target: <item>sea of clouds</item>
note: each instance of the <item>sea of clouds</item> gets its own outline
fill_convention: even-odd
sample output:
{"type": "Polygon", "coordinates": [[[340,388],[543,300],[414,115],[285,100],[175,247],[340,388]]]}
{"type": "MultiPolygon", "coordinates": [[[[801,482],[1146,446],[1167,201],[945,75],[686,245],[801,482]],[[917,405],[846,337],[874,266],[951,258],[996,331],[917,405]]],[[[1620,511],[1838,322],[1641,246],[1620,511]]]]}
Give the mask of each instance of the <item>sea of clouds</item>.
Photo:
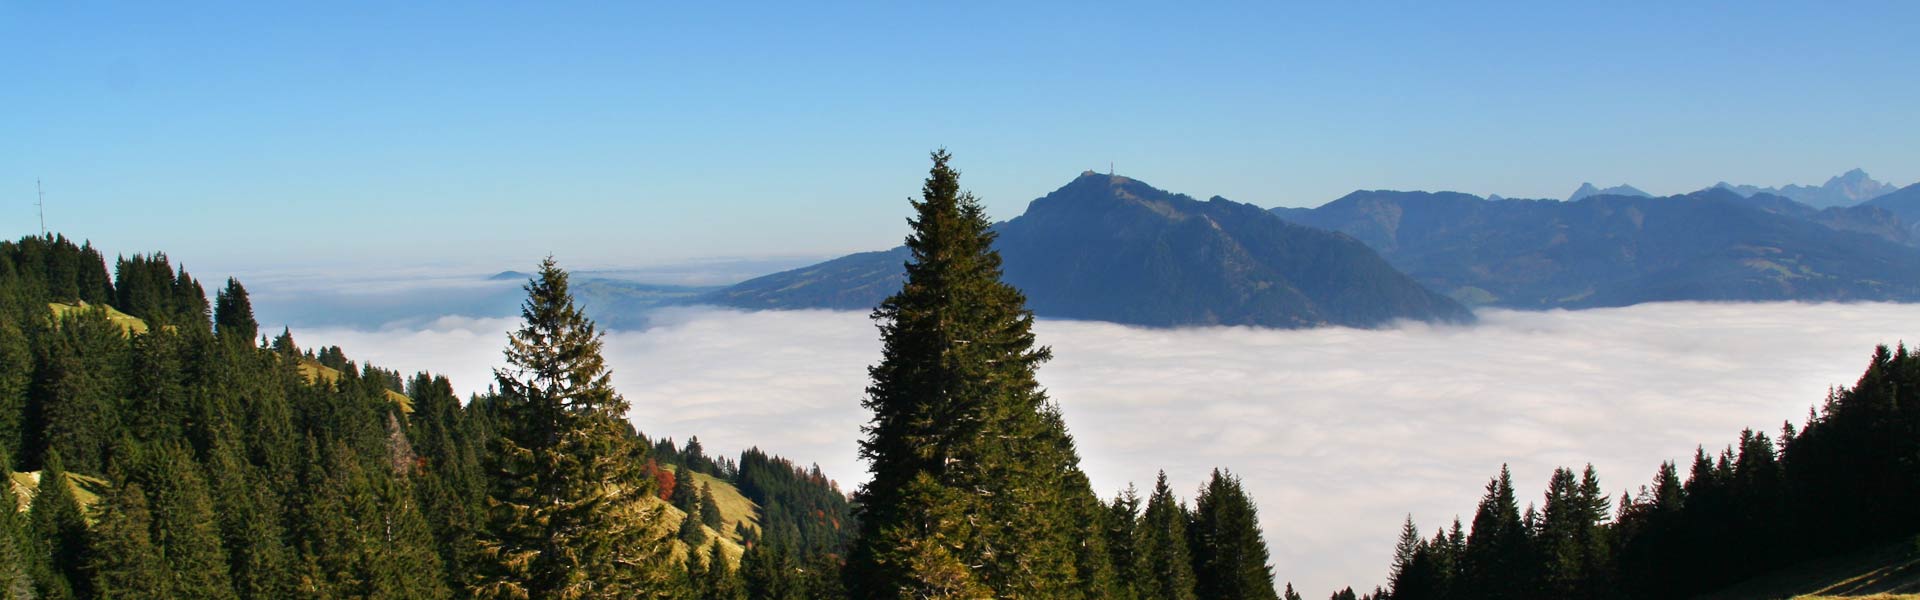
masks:
{"type": "MultiPolygon", "coordinates": [[[[1593,465],[1614,494],[1647,483],[1661,461],[1689,458],[1698,443],[1718,449],[1748,427],[1775,433],[1788,419],[1798,424],[1832,386],[1852,384],[1876,344],[1920,339],[1920,304],[1673,304],[1571,312],[1483,311],[1477,326],[1404,325],[1376,331],[1333,328],[1294,331],[1241,328],[1149,329],[1094,322],[1041,321],[1037,336],[1056,353],[1038,375],[1064,413],[1097,491],[1109,497],[1132,481],[1148,488],[1160,468],[1187,499],[1215,466],[1240,475],[1259,504],[1277,575],[1311,597],[1347,585],[1369,588],[1382,582],[1401,523],[1409,514],[1427,534],[1458,516],[1468,521],[1487,480],[1509,463],[1524,501],[1537,501],[1553,467],[1593,465]]],[[[751,445],[821,467],[850,491],[865,477],[855,446],[867,414],[860,406],[868,366],[878,359],[877,332],[865,313],[820,311],[743,312],[703,308],[662,309],[647,330],[609,333],[604,351],[638,428],[652,436],[699,437],[711,451],[731,454],[751,445]]],[[[448,317],[424,323],[375,329],[327,328],[294,331],[302,346],[340,344],[352,358],[399,369],[447,374],[461,391],[485,390],[513,319],[448,317]]]]}

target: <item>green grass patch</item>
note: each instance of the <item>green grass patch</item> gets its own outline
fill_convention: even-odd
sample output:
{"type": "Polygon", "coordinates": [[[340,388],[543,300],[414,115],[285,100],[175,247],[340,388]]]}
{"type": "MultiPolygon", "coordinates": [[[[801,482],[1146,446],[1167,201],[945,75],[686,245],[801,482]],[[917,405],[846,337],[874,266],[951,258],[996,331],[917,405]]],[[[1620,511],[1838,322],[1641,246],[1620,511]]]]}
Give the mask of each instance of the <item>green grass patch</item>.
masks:
{"type": "MultiPolygon", "coordinates": [[[[737,567],[739,559],[745,548],[736,530],[736,524],[745,523],[748,529],[758,530],[758,505],[746,498],[731,483],[702,473],[690,473],[692,480],[679,480],[679,485],[691,484],[696,485],[705,484],[710,486],[715,503],[720,509],[722,524],[720,531],[704,526],[708,540],[720,539],[724,555],[737,567]]],[[[686,513],[661,501],[666,511],[664,520],[670,531],[677,531],[680,524],[686,517],[686,513]]],[[[686,545],[676,540],[676,554],[684,557],[687,550],[686,545]]],[[[664,466],[676,472],[676,477],[680,476],[679,470],[671,465],[664,466]]]]}
{"type": "MultiPolygon", "coordinates": [[[[296,370],[311,384],[325,382],[330,384],[338,381],[344,375],[340,371],[322,364],[317,361],[302,357],[296,362],[296,370]]],[[[385,396],[397,405],[403,414],[410,414],[414,411],[411,398],[401,393],[390,390],[385,390],[385,396]]]]}
{"type": "MultiPolygon", "coordinates": [[[[93,517],[91,510],[110,487],[107,481],[96,477],[67,472],[66,477],[68,486],[90,523],[93,517]]],[[[10,480],[17,503],[17,511],[24,512],[29,509],[39,486],[40,472],[10,472],[10,480]]]]}
{"type": "Polygon", "coordinates": [[[93,310],[104,310],[109,321],[121,327],[126,335],[144,334],[149,330],[149,326],[144,320],[124,313],[108,305],[91,305],[83,301],[79,301],[74,304],[54,303],[48,305],[56,319],[63,318],[70,314],[93,310]]]}

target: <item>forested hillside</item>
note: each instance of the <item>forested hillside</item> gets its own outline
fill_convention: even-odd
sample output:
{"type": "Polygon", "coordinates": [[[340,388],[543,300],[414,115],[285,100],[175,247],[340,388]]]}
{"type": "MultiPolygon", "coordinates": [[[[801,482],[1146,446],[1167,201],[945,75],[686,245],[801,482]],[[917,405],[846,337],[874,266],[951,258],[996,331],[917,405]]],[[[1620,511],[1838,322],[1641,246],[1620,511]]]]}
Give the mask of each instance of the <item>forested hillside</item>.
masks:
{"type": "MultiPolygon", "coordinates": [[[[1912,400],[1920,391],[1920,356],[1906,349],[1878,347],[1856,384],[1834,390],[1800,427],[1785,422],[1776,435],[1748,430],[1722,449],[1699,448],[1689,462],[1661,464],[1649,483],[1615,497],[1605,493],[1594,470],[1557,469],[1542,500],[1524,507],[1505,469],[1486,485],[1487,492],[1464,531],[1459,520],[1427,537],[1409,519],[1398,544],[1389,586],[1372,596],[1400,600],[1449,598],[1687,599],[1811,559],[1868,551],[1865,561],[1882,563],[1908,556],[1920,533],[1920,409],[1912,400]],[[1897,542],[1889,560],[1883,545],[1897,542]]],[[[1887,571],[1856,567],[1862,558],[1831,565],[1802,567],[1794,577],[1777,576],[1748,583],[1730,597],[1768,597],[1821,576],[1821,569],[1899,575],[1912,566],[1900,561],[1887,571]]],[[[1813,585],[1808,589],[1876,589],[1874,580],[1845,585],[1813,585]]]]}
{"type": "MultiPolygon", "coordinates": [[[[505,399],[497,394],[459,400],[446,379],[425,373],[409,376],[352,361],[341,347],[302,349],[288,331],[266,340],[257,329],[245,287],[229,280],[209,303],[199,282],[163,255],[125,257],[109,265],[92,246],[50,235],[0,243],[0,458],[15,474],[0,496],[21,510],[0,513],[0,598],[474,598],[485,562],[478,539],[499,505],[489,499],[499,482],[496,438],[505,399]]],[[[796,588],[838,572],[805,567],[836,562],[852,531],[846,498],[823,474],[753,449],[737,462],[675,452],[649,458],[651,443],[620,419],[621,436],[632,438],[634,473],[663,463],[666,475],[641,481],[655,493],[642,502],[701,526],[657,565],[663,597],[697,597],[703,589],[740,594],[765,589],[796,588]],[[671,494],[675,469],[705,483],[671,494]],[[745,568],[705,569],[714,550],[726,545],[725,563],[745,568]]]]}

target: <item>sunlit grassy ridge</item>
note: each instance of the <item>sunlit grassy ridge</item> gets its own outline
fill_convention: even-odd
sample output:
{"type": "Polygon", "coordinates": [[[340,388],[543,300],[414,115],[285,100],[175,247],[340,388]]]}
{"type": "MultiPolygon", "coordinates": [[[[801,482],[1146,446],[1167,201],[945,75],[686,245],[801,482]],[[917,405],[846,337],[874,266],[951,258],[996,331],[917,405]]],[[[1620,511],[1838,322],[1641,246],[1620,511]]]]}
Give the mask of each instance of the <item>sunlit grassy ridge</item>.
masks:
{"type": "Polygon", "coordinates": [[[56,318],[61,318],[73,313],[96,309],[105,311],[106,315],[111,322],[121,327],[129,335],[146,333],[149,329],[147,323],[141,319],[122,312],[109,305],[91,305],[82,300],[74,304],[56,303],[49,303],[49,307],[56,318]]]}
{"type": "MultiPolygon", "coordinates": [[[[295,367],[309,383],[325,382],[330,383],[336,382],[343,374],[337,370],[322,364],[315,360],[306,358],[299,358],[295,367]]],[[[401,393],[390,390],[385,390],[386,397],[396,403],[402,412],[410,414],[414,411],[411,398],[401,393]]]]}
{"type": "MultiPolygon", "coordinates": [[[[74,473],[66,473],[67,482],[83,513],[91,517],[91,509],[110,487],[107,481],[100,478],[74,473]]],[[[39,485],[40,471],[10,473],[10,483],[20,511],[25,511],[30,507],[39,485]]]]}
{"type": "MultiPolygon", "coordinates": [[[[746,523],[749,529],[758,530],[758,505],[743,495],[732,485],[724,480],[701,473],[685,471],[671,465],[664,465],[681,477],[691,474],[691,479],[683,479],[680,484],[709,485],[716,504],[720,509],[722,524],[720,531],[702,525],[708,540],[719,540],[725,556],[737,566],[745,547],[734,526],[739,523],[746,523]]],[[[665,507],[664,520],[669,531],[676,531],[687,513],[662,501],[659,502],[665,507]]],[[[676,554],[684,555],[687,549],[685,544],[676,540],[676,554]]]]}
{"type": "Polygon", "coordinates": [[[1781,571],[1747,581],[1701,598],[1707,600],[1760,599],[1781,599],[1810,600],[1836,598],[1867,600],[1920,599],[1920,537],[1907,541],[1846,555],[1802,563],[1781,571]]]}

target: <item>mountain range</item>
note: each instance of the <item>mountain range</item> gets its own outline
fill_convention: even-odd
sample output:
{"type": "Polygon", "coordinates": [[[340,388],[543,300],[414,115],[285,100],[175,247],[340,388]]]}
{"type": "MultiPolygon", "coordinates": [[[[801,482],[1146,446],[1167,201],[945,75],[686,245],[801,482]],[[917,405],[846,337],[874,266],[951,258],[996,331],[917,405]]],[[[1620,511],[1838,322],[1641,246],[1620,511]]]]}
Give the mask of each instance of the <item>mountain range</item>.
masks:
{"type": "Polygon", "coordinates": [[[1831,178],[1821,186],[1790,185],[1778,188],[1770,187],[1764,188],[1748,185],[1733,185],[1722,181],[1712,187],[1728,189],[1748,198],[1763,193],[1787,198],[1817,208],[1853,206],[1895,191],[1896,186],[1875,180],[1862,170],[1857,168],[1831,178]]]}
{"type": "Polygon", "coordinates": [[[1712,188],[1695,193],[1661,198],[1618,195],[1593,195],[1574,201],[1485,199],[1453,192],[1358,191],[1315,209],[1281,208],[1273,212],[1296,223],[1345,233],[1363,242],[1419,282],[1469,304],[1535,309],[1617,306],[1656,301],[1864,300],[1920,301],[1920,252],[1910,246],[1912,235],[1892,209],[1873,206],[1820,210],[1769,193],[1746,197],[1726,188],[1712,188]]]}
{"type": "MultiPolygon", "coordinates": [[[[1165,191],[1131,178],[1087,172],[1055,191],[1031,202],[1024,214],[995,226],[1006,281],[1021,289],[1037,316],[1095,320],[1150,326],[1241,325],[1290,328],[1322,325],[1379,326],[1401,319],[1441,322],[1466,322],[1474,317],[1462,304],[1421,286],[1353,237],[1289,223],[1259,207],[1215,197],[1205,201],[1165,191]]],[[[867,309],[899,289],[908,250],[902,248],[857,254],[750,280],[700,297],[701,302],[752,309],[793,308],[867,309]]]]}

